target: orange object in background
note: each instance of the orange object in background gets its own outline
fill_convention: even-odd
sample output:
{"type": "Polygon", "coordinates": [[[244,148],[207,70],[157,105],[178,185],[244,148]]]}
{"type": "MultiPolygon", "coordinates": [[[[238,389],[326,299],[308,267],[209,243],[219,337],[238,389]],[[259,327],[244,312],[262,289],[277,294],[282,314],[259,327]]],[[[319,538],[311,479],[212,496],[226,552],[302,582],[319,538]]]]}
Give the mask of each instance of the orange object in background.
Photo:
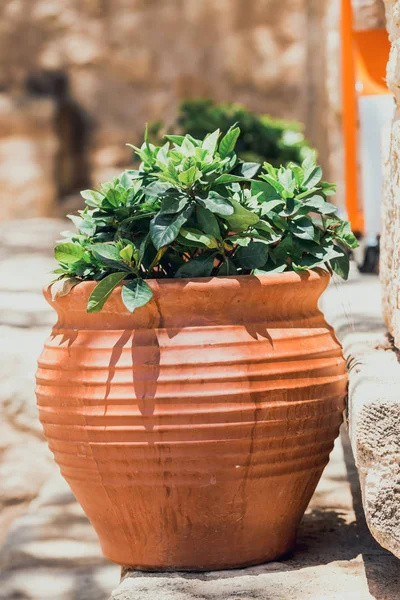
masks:
{"type": "Polygon", "coordinates": [[[364,219],[363,202],[360,191],[361,190],[358,163],[358,117],[357,96],[376,95],[385,95],[390,94],[385,82],[386,70],[390,48],[390,44],[386,30],[354,31],[351,0],[342,0],[341,30],[342,46],[342,86],[343,108],[343,130],[345,161],[345,203],[349,220],[354,231],[360,234],[364,233],[364,219]]]}
{"type": "Polygon", "coordinates": [[[354,42],[356,77],[356,90],[357,94],[362,96],[369,95],[392,95],[386,84],[386,68],[389,56],[390,48],[390,43],[387,31],[384,29],[353,32],[354,42]]]}

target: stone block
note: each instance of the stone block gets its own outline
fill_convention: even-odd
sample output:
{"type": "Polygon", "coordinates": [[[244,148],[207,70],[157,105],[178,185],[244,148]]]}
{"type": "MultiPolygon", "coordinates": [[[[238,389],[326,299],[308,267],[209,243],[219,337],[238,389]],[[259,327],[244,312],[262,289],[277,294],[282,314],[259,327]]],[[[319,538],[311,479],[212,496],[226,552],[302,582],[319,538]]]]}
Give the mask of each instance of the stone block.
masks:
{"type": "Polygon", "coordinates": [[[382,316],[380,283],[376,276],[361,277],[354,275],[350,282],[340,285],[337,290],[332,286],[324,301],[324,308],[343,345],[349,368],[349,386],[347,416],[351,443],[360,481],[364,511],[367,524],[374,538],[384,547],[400,559],[400,397],[400,366],[397,351],[390,342],[382,316]]]}
{"type": "Polygon", "coordinates": [[[383,0],[352,0],[354,19],[354,26],[356,30],[361,30],[380,29],[385,28],[385,9],[383,0]]]}

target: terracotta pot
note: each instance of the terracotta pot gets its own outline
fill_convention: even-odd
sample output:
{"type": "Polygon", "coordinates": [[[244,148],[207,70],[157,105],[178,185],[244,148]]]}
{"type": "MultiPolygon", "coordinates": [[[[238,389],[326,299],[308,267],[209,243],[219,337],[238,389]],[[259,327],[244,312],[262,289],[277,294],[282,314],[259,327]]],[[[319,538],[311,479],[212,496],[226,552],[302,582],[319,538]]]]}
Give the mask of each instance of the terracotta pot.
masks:
{"type": "Polygon", "coordinates": [[[58,313],[58,320],[40,358],[37,376],[37,394],[40,416],[49,445],[62,472],[98,534],[105,556],[117,563],[147,570],[205,570],[244,566],[273,560],[290,552],[295,544],[296,530],[328,459],[341,423],[347,376],[340,346],[316,305],[329,280],[329,275],[322,271],[299,274],[294,273],[187,280],[150,280],[155,299],[132,315],[124,308],[117,288],[100,313],[88,314],[85,307],[94,282],[80,283],[68,295],[53,302],[49,290],[44,295],[58,313]]]}

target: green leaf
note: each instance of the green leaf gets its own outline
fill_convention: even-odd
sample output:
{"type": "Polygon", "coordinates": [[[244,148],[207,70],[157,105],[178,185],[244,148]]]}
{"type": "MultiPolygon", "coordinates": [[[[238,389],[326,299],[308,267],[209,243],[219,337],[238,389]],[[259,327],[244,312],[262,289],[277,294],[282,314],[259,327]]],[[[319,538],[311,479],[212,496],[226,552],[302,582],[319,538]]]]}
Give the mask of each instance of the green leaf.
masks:
{"type": "Polygon", "coordinates": [[[323,197],[318,195],[314,195],[306,200],[303,205],[305,210],[301,209],[304,214],[305,211],[310,212],[314,211],[324,215],[325,214],[335,214],[337,210],[336,206],[326,201],[323,197]]]}
{"type": "Polygon", "coordinates": [[[287,192],[291,195],[293,195],[293,193],[296,187],[296,182],[294,178],[293,173],[289,168],[285,170],[278,173],[278,179],[281,184],[286,191],[287,192]]]}
{"type": "Polygon", "coordinates": [[[133,252],[134,248],[131,244],[127,244],[124,248],[120,250],[119,254],[122,259],[127,262],[131,262],[133,256],[133,252]]]}
{"type": "Polygon", "coordinates": [[[193,166],[186,170],[181,172],[178,177],[180,182],[184,184],[189,186],[193,184],[196,180],[198,176],[198,171],[196,165],[193,166]]]}
{"type": "Polygon", "coordinates": [[[241,164],[238,167],[240,175],[247,179],[252,179],[256,176],[262,166],[258,163],[252,162],[245,162],[241,164]]]}
{"type": "Polygon", "coordinates": [[[175,215],[165,215],[159,214],[154,217],[150,223],[150,232],[153,243],[157,250],[172,243],[177,237],[182,226],[190,217],[193,211],[193,207],[190,207],[177,216],[175,215]]]}
{"type": "Polygon", "coordinates": [[[280,230],[284,233],[288,228],[289,224],[288,220],[283,218],[276,213],[272,211],[268,213],[267,218],[268,220],[272,221],[273,227],[280,230]]]}
{"type": "Polygon", "coordinates": [[[175,275],[176,278],[182,278],[207,277],[211,275],[213,269],[214,263],[217,253],[205,253],[192,259],[183,264],[177,271],[175,275]]]}
{"type": "Polygon", "coordinates": [[[195,153],[196,144],[194,138],[187,134],[184,139],[180,147],[180,151],[183,155],[187,157],[189,156],[193,156],[195,153]]]}
{"type": "Polygon", "coordinates": [[[80,192],[80,194],[85,200],[87,205],[93,207],[100,207],[104,199],[104,195],[101,193],[97,191],[91,190],[85,190],[80,192]]]}
{"type": "Polygon", "coordinates": [[[202,231],[209,234],[215,238],[220,238],[221,234],[217,219],[213,213],[208,209],[204,208],[201,206],[196,206],[196,214],[198,223],[202,231]]]}
{"type": "Polygon", "coordinates": [[[270,200],[262,203],[261,206],[261,214],[262,216],[266,215],[279,206],[280,208],[284,206],[284,200],[280,199],[275,199],[277,200],[270,200]]]}
{"type": "Polygon", "coordinates": [[[301,251],[311,255],[321,260],[325,258],[330,250],[330,248],[328,248],[316,243],[317,242],[301,239],[296,239],[296,248],[301,251]]]}
{"type": "Polygon", "coordinates": [[[130,272],[131,268],[122,261],[118,248],[111,244],[92,244],[89,248],[93,253],[96,258],[103,264],[118,270],[130,272]]]}
{"type": "Polygon", "coordinates": [[[147,233],[141,242],[139,248],[138,263],[140,264],[142,263],[148,246],[151,240],[151,238],[150,233],[147,233]]]}
{"type": "Polygon", "coordinates": [[[118,273],[113,273],[107,276],[99,282],[90,295],[87,307],[87,312],[92,313],[99,312],[103,307],[105,303],[115,288],[126,276],[126,272],[116,272],[118,273]]]}
{"type": "Polygon", "coordinates": [[[130,272],[131,270],[129,266],[122,262],[119,251],[115,245],[105,243],[91,244],[89,248],[93,253],[96,258],[102,263],[120,271],[130,272]]]}
{"type": "Polygon", "coordinates": [[[337,239],[345,246],[350,249],[354,249],[358,247],[358,242],[356,238],[352,232],[351,229],[350,223],[346,221],[341,221],[339,226],[334,229],[334,234],[337,239]]]}
{"type": "Polygon", "coordinates": [[[128,171],[124,171],[120,176],[120,183],[125,190],[130,190],[133,186],[133,184],[132,177],[130,176],[128,171]]]}
{"type": "Polygon", "coordinates": [[[144,193],[146,196],[159,197],[164,195],[167,191],[171,189],[171,186],[169,182],[164,182],[156,181],[143,188],[144,193]]]}
{"type": "Polygon", "coordinates": [[[190,156],[190,157],[185,158],[182,163],[182,170],[185,171],[189,169],[197,164],[196,158],[194,156],[190,156]]]}
{"type": "Polygon", "coordinates": [[[318,191],[318,188],[313,187],[308,190],[296,195],[296,199],[301,200],[299,199],[303,199],[309,196],[315,192],[318,191]]]}
{"type": "Polygon", "coordinates": [[[334,246],[330,247],[326,247],[322,249],[324,249],[324,253],[322,257],[323,258],[323,262],[327,262],[335,258],[339,258],[343,256],[344,252],[343,251],[339,246],[334,246]]]}
{"type": "Polygon", "coordinates": [[[57,261],[66,264],[72,264],[76,263],[82,259],[84,254],[84,249],[80,246],[71,242],[67,242],[59,244],[55,247],[54,255],[57,261]]]}
{"type": "Polygon", "coordinates": [[[295,271],[303,271],[315,268],[324,264],[323,260],[314,256],[304,256],[299,259],[295,260],[297,261],[292,261],[292,266],[295,271]]]}
{"type": "Polygon", "coordinates": [[[274,248],[270,250],[270,255],[274,262],[279,264],[282,262],[286,262],[286,259],[290,257],[293,251],[293,241],[292,236],[288,235],[279,242],[274,248]]]}
{"type": "Polygon", "coordinates": [[[304,172],[302,168],[296,165],[292,166],[292,170],[297,187],[301,187],[304,179],[304,172]]]}
{"type": "Polygon", "coordinates": [[[271,200],[280,200],[284,205],[284,201],[281,197],[278,191],[269,183],[265,181],[256,180],[251,182],[251,192],[253,196],[258,196],[258,200],[260,203],[265,202],[271,200]]]}
{"type": "Polygon", "coordinates": [[[329,263],[333,271],[340,277],[345,280],[348,279],[350,263],[349,265],[349,258],[344,252],[343,255],[339,257],[333,258],[329,263]]]}
{"type": "Polygon", "coordinates": [[[96,244],[92,244],[88,248],[100,258],[103,258],[115,261],[119,261],[120,257],[119,252],[115,245],[104,243],[100,243],[96,244]]]}
{"type": "Polygon", "coordinates": [[[201,231],[191,228],[186,228],[182,227],[180,231],[180,236],[189,241],[189,242],[193,242],[200,247],[217,248],[218,245],[216,239],[212,236],[201,232],[201,231]]]}
{"type": "Polygon", "coordinates": [[[319,183],[322,177],[322,170],[320,166],[316,166],[311,169],[305,171],[304,180],[302,186],[308,189],[312,188],[317,184],[319,183]]]}
{"type": "Polygon", "coordinates": [[[214,184],[228,183],[243,182],[247,182],[251,181],[251,179],[247,177],[245,177],[229,174],[228,173],[220,176],[215,180],[214,184]]]}
{"type": "MultiPolygon", "coordinates": [[[[303,202],[299,201],[292,197],[293,198],[288,198],[286,204],[285,208],[278,214],[283,217],[289,217],[294,215],[298,213],[300,209],[304,206],[303,202]]],[[[310,210],[305,213],[306,214],[311,211],[310,210]]]]}
{"type": "Polygon", "coordinates": [[[234,213],[234,209],[232,203],[228,200],[216,192],[212,191],[209,194],[208,198],[204,199],[197,198],[198,202],[204,207],[216,214],[220,216],[225,217],[232,215],[234,213]]]}
{"type": "Polygon", "coordinates": [[[335,194],[336,192],[336,185],[331,183],[321,181],[320,185],[325,196],[331,196],[335,194]]]}
{"type": "Polygon", "coordinates": [[[135,309],[145,306],[151,299],[154,294],[148,284],[142,278],[137,278],[123,286],[121,293],[122,300],[126,308],[132,313],[134,313],[135,309]]]}
{"type": "Polygon", "coordinates": [[[158,149],[156,156],[157,165],[161,168],[165,168],[168,164],[169,161],[168,154],[170,147],[170,143],[167,141],[164,145],[158,149]]]}
{"type": "Polygon", "coordinates": [[[248,246],[239,248],[235,255],[235,261],[243,268],[247,269],[251,269],[260,268],[264,266],[267,260],[268,256],[268,245],[261,242],[253,241],[248,246]]]}
{"type": "Polygon", "coordinates": [[[181,145],[185,137],[186,136],[180,135],[165,135],[164,137],[171,142],[176,144],[179,146],[181,145]]]}
{"type": "Polygon", "coordinates": [[[224,261],[219,270],[218,273],[219,276],[230,276],[237,275],[237,269],[232,259],[228,257],[224,257],[224,261]]]}
{"type": "Polygon", "coordinates": [[[272,175],[263,173],[265,174],[260,175],[260,177],[268,183],[282,196],[284,195],[285,189],[283,185],[278,181],[272,175]]]}
{"type": "Polygon", "coordinates": [[[109,185],[105,184],[102,186],[102,190],[105,192],[107,200],[112,207],[116,208],[123,204],[124,193],[125,191],[123,188],[119,189],[118,186],[113,183],[109,185]]]}
{"type": "Polygon", "coordinates": [[[230,129],[227,133],[222,139],[219,146],[219,153],[222,158],[227,157],[230,153],[234,151],[236,143],[240,135],[240,127],[236,127],[230,129]]]}
{"type": "Polygon", "coordinates": [[[82,216],[72,215],[66,215],[74,224],[81,234],[91,237],[95,234],[96,230],[96,222],[93,217],[88,214],[83,213],[82,216]]]}
{"type": "Polygon", "coordinates": [[[163,198],[160,211],[160,214],[175,214],[180,212],[188,205],[189,201],[189,197],[181,193],[176,190],[174,193],[170,193],[163,198]]]}
{"type": "Polygon", "coordinates": [[[234,208],[234,214],[225,217],[233,231],[239,232],[246,230],[249,226],[254,225],[259,222],[259,217],[254,213],[250,211],[245,208],[237,201],[232,199],[231,202],[234,208]]]}
{"type": "Polygon", "coordinates": [[[210,154],[210,155],[214,155],[217,145],[220,134],[220,130],[218,129],[212,133],[207,135],[202,144],[202,148],[207,150],[210,154]]]}
{"type": "Polygon", "coordinates": [[[315,233],[314,227],[311,221],[305,217],[301,218],[291,222],[290,226],[290,230],[296,237],[307,240],[314,240],[316,236],[315,233]]]}
{"type": "Polygon", "coordinates": [[[237,245],[241,247],[245,247],[249,245],[253,240],[252,238],[247,235],[243,236],[239,235],[234,235],[226,237],[224,241],[227,242],[231,243],[233,245],[237,245]]]}
{"type": "Polygon", "coordinates": [[[271,164],[265,161],[263,164],[263,170],[267,171],[268,174],[276,181],[277,181],[277,169],[271,164]]]}
{"type": "Polygon", "coordinates": [[[303,170],[309,172],[316,166],[316,154],[313,150],[313,152],[309,152],[303,161],[301,167],[302,165],[303,170]]]}
{"type": "Polygon", "coordinates": [[[280,273],[286,271],[288,266],[286,262],[284,261],[277,261],[275,264],[274,262],[269,260],[263,268],[264,269],[255,269],[254,272],[255,275],[272,274],[276,273],[280,273]]]}

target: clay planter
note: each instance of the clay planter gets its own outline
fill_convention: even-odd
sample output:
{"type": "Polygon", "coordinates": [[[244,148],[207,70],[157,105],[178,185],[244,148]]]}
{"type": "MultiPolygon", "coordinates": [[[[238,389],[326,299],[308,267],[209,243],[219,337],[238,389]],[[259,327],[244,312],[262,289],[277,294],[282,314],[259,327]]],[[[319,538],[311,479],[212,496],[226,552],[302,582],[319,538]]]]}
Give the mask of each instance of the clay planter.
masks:
{"type": "Polygon", "coordinates": [[[346,370],[339,343],[316,305],[330,278],[323,270],[299,275],[294,273],[187,280],[151,280],[155,299],[132,315],[124,307],[117,288],[100,313],[88,314],[85,307],[94,282],[80,283],[68,295],[53,302],[47,289],[46,298],[58,313],[58,320],[40,358],[37,376],[37,394],[40,416],[49,445],[62,472],[98,534],[105,556],[117,563],[142,569],[175,570],[207,570],[251,565],[282,557],[293,549],[298,526],[328,459],[342,419],[346,382],[346,370]]]}

